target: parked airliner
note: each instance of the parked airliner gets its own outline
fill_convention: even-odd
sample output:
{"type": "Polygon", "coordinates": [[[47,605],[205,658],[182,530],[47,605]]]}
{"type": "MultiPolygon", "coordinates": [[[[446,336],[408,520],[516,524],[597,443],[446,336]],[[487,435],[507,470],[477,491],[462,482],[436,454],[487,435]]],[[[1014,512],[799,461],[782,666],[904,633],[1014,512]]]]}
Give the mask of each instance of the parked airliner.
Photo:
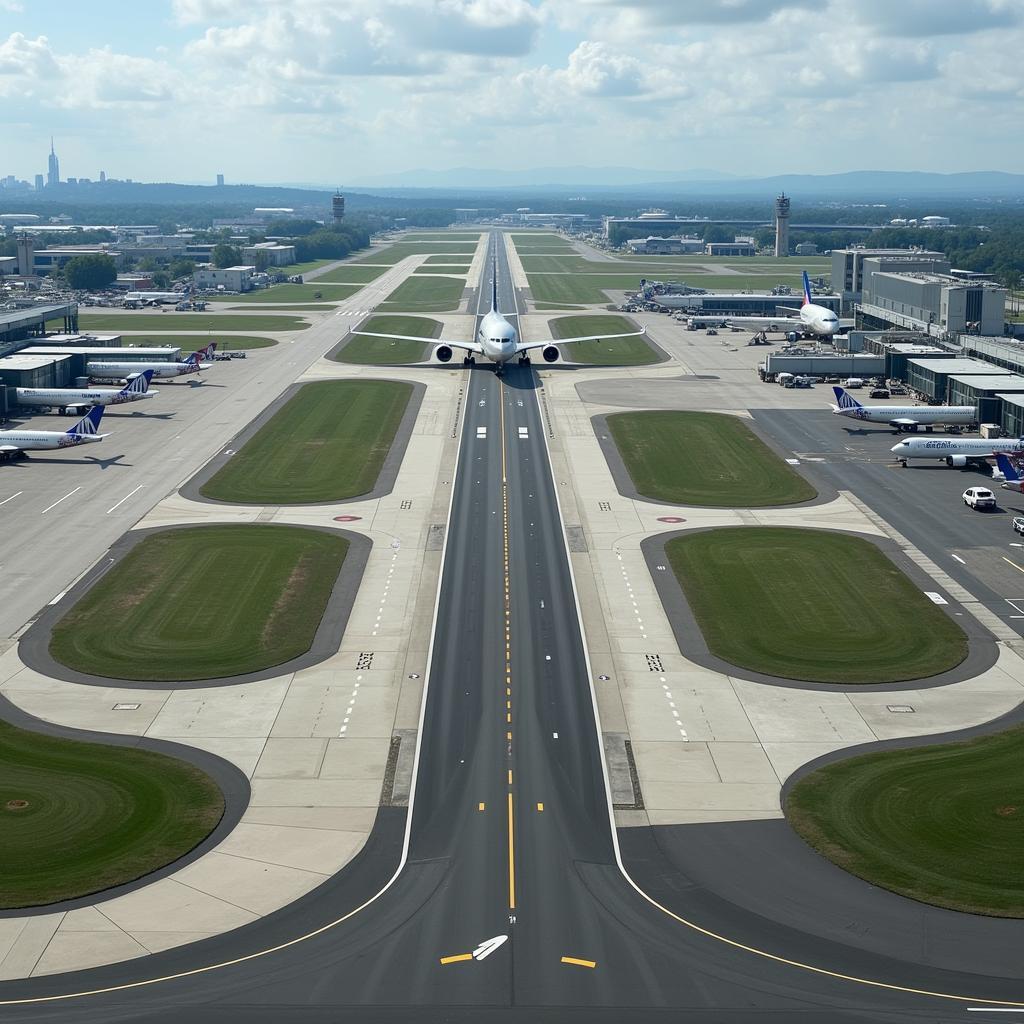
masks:
{"type": "Polygon", "coordinates": [[[919,425],[942,424],[955,424],[968,425],[977,423],[978,418],[977,409],[973,406],[865,406],[860,403],[842,387],[834,386],[833,390],[838,404],[832,406],[833,414],[873,423],[886,423],[901,431],[915,431],[919,425]]]}
{"type": "Polygon", "coordinates": [[[901,441],[891,448],[892,452],[905,467],[909,459],[925,459],[943,461],[949,466],[961,468],[969,464],[983,466],[995,455],[996,451],[1018,453],[1024,452],[1024,437],[1014,441],[1005,440],[975,439],[946,440],[919,438],[909,438],[901,441]]]}
{"type": "Polygon", "coordinates": [[[212,364],[203,361],[212,358],[217,346],[217,342],[212,342],[206,347],[188,355],[183,362],[155,361],[147,363],[135,362],[106,362],[101,360],[89,361],[86,365],[86,373],[95,380],[130,380],[147,369],[153,371],[153,378],[170,378],[198,373],[212,364]]]}
{"type": "Polygon", "coordinates": [[[26,430],[0,431],[0,460],[9,460],[25,456],[26,452],[36,450],[59,450],[84,444],[101,441],[109,435],[97,433],[104,410],[104,406],[95,406],[78,422],[66,431],[48,431],[26,430]]]}
{"type": "Polygon", "coordinates": [[[993,473],[993,479],[1002,478],[1002,488],[1018,492],[1024,492],[1024,480],[1022,458],[1018,455],[1012,457],[1003,451],[995,452],[997,468],[993,473]]]}
{"type": "Polygon", "coordinates": [[[841,321],[831,309],[813,302],[808,274],[803,270],[803,303],[794,316],[780,315],[769,317],[743,316],[722,318],[722,322],[731,327],[738,327],[767,332],[779,332],[798,337],[802,334],[828,338],[833,336],[853,323],[849,321],[841,321]]]}
{"type": "MultiPolygon", "coordinates": [[[[482,355],[496,364],[497,373],[501,375],[505,364],[513,360],[521,364],[529,363],[529,351],[541,348],[544,361],[552,364],[560,359],[558,344],[549,341],[519,342],[516,329],[498,309],[497,284],[497,259],[492,262],[492,289],[490,310],[481,318],[476,342],[437,339],[435,356],[439,362],[448,363],[452,358],[454,348],[468,352],[463,362],[468,365],[474,364],[476,355],[482,355]]],[[[566,339],[562,343],[607,340],[645,335],[646,327],[638,331],[612,335],[608,334],[566,339]]],[[[427,340],[422,337],[378,333],[358,330],[351,333],[373,337],[420,342],[427,340]]]]}
{"type": "Polygon", "coordinates": [[[120,390],[99,388],[91,389],[49,389],[15,388],[17,405],[50,408],[56,408],[62,413],[80,413],[92,406],[117,405],[155,397],[159,392],[148,390],[154,372],[150,369],[146,369],[120,390]]]}

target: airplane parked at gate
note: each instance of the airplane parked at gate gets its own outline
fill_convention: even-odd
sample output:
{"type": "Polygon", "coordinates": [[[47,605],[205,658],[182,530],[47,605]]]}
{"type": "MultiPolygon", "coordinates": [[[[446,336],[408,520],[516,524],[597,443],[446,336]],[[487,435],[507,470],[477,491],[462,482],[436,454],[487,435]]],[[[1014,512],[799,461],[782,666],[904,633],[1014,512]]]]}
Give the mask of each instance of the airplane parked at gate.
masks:
{"type": "Polygon", "coordinates": [[[812,301],[810,282],[807,272],[803,270],[803,303],[794,316],[782,315],[767,317],[748,316],[723,318],[723,322],[728,326],[742,327],[760,331],[785,333],[795,340],[802,335],[830,338],[850,326],[853,322],[844,322],[830,309],[812,301]]]}
{"type": "MultiPolygon", "coordinates": [[[[492,285],[491,308],[480,321],[476,342],[439,339],[434,342],[437,346],[434,353],[439,362],[448,363],[452,358],[454,348],[468,352],[463,364],[474,364],[476,355],[481,355],[494,362],[499,376],[503,373],[504,365],[514,360],[521,364],[529,363],[529,352],[541,348],[544,362],[555,363],[562,356],[557,345],[575,342],[607,340],[645,335],[646,328],[628,333],[569,338],[557,343],[550,341],[519,342],[516,330],[498,309],[497,285],[497,259],[492,262],[492,285]]],[[[379,333],[356,330],[353,334],[396,340],[423,342],[429,340],[422,337],[379,333]]]]}
{"type": "Polygon", "coordinates": [[[207,361],[212,359],[217,346],[217,342],[211,342],[208,346],[188,355],[183,362],[155,361],[149,363],[89,361],[86,365],[86,373],[95,380],[111,380],[132,379],[146,370],[151,370],[154,378],[170,378],[198,373],[212,365],[207,361]]]}
{"type": "Polygon", "coordinates": [[[977,408],[970,406],[865,406],[860,403],[842,387],[834,385],[833,390],[838,404],[832,406],[833,414],[873,423],[887,423],[900,431],[914,432],[919,425],[942,424],[975,424],[978,419],[977,408]]]}
{"type": "Polygon", "coordinates": [[[892,452],[905,467],[909,459],[925,459],[943,461],[949,466],[959,468],[969,465],[988,466],[988,461],[998,452],[1024,453],[1024,436],[1016,441],[982,439],[939,440],[941,439],[909,438],[901,441],[891,448],[892,452]]]}
{"type": "Polygon", "coordinates": [[[102,441],[109,434],[101,434],[97,432],[104,410],[104,406],[95,406],[78,422],[65,432],[26,430],[0,431],[0,460],[4,461],[25,457],[25,452],[37,450],[59,450],[87,443],[102,441]]]}
{"type": "Polygon", "coordinates": [[[1019,454],[1012,456],[1002,451],[994,453],[998,468],[992,473],[995,480],[1001,477],[1003,481],[1001,486],[1005,489],[1024,493],[1024,460],[1019,454]]]}
{"type": "Polygon", "coordinates": [[[148,390],[154,372],[147,368],[122,389],[49,389],[15,388],[16,404],[47,408],[56,408],[62,413],[80,413],[92,406],[117,405],[155,397],[159,392],[148,390]]]}

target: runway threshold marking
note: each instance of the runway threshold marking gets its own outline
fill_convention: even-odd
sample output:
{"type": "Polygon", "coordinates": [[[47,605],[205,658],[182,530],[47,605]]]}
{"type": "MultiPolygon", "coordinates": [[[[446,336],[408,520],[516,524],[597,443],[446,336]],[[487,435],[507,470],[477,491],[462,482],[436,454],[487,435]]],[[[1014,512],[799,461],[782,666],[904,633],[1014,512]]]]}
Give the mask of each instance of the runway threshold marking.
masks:
{"type": "Polygon", "coordinates": [[[562,956],[560,962],[564,964],[578,966],[593,969],[596,967],[596,961],[566,956],[562,956]]]}

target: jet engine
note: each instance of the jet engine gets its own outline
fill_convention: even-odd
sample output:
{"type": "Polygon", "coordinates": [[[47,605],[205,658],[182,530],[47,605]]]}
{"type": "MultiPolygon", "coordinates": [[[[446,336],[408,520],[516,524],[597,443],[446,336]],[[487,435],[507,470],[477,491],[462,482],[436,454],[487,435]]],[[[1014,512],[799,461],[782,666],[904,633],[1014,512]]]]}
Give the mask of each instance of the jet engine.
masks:
{"type": "Polygon", "coordinates": [[[441,345],[435,350],[435,355],[438,361],[444,363],[448,363],[452,358],[453,353],[451,348],[446,345],[441,345]]]}
{"type": "Polygon", "coordinates": [[[956,455],[952,456],[947,456],[946,461],[947,465],[954,468],[962,468],[966,466],[967,462],[967,456],[963,455],[956,455]]]}
{"type": "Polygon", "coordinates": [[[559,349],[554,345],[543,347],[542,355],[545,362],[549,363],[553,363],[558,361],[560,357],[559,349]]]}

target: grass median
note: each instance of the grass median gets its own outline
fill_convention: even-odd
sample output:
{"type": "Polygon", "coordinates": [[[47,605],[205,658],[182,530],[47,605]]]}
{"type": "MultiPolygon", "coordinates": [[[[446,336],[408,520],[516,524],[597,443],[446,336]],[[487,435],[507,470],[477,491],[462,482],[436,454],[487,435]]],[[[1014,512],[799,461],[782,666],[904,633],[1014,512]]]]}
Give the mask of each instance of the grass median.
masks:
{"type": "Polygon", "coordinates": [[[346,555],[349,542],[335,534],[289,526],[247,524],[210,526],[161,532],[147,537],[84,595],[53,629],[49,653],[70,669],[110,678],[176,681],[230,677],[280,665],[309,650],[346,555]]]}
{"type": "Polygon", "coordinates": [[[955,667],[967,656],[967,638],[958,625],[935,605],[873,544],[861,538],[821,530],[780,527],[730,527],[692,533],[667,542],[666,554],[712,654],[746,669],[790,679],[847,684],[885,683],[929,677],[955,667]]]}
{"type": "Polygon", "coordinates": [[[306,384],[200,488],[206,498],[240,504],[283,505],[340,501],[372,491],[413,391],[411,384],[386,381],[320,381],[306,384]]]}
{"type": "Polygon", "coordinates": [[[147,750],[82,742],[37,734],[0,722],[0,843],[3,849],[3,869],[0,873],[0,909],[39,906],[96,893],[138,879],[184,856],[210,834],[224,814],[224,801],[220,789],[208,775],[186,762],[147,750]]]}
{"type": "MultiPolygon", "coordinates": [[[[342,349],[331,356],[335,361],[365,365],[399,365],[420,362],[427,358],[428,344],[409,341],[367,337],[362,335],[353,335],[351,339],[342,349]]],[[[386,315],[373,317],[359,328],[375,332],[421,336],[426,339],[435,337],[439,334],[442,324],[436,320],[413,316],[386,315]]]]}
{"type": "Polygon", "coordinates": [[[334,284],[317,279],[312,282],[304,284],[279,284],[260,290],[237,295],[218,297],[214,300],[219,303],[246,304],[281,303],[288,304],[307,302],[322,302],[341,301],[355,293],[362,286],[358,284],[334,284]]]}
{"type": "Polygon", "coordinates": [[[867,754],[819,768],[798,781],[789,793],[785,809],[788,821],[808,844],[839,866],[873,884],[918,901],[963,912],[1004,917],[1024,917],[1024,877],[1020,870],[1021,849],[1024,844],[1024,726],[962,742],[867,754]]]}
{"type": "Polygon", "coordinates": [[[759,439],[739,417],[715,413],[672,411],[648,411],[613,414],[607,417],[607,425],[639,495],[665,503],[718,507],[760,507],[786,505],[815,498],[817,491],[759,439]]]}
{"type": "MultiPolygon", "coordinates": [[[[580,342],[560,346],[567,361],[594,365],[644,365],[659,362],[659,357],[643,336],[607,340],[580,342]]],[[[601,334],[622,334],[638,330],[638,326],[632,321],[620,316],[608,315],[586,315],[557,318],[551,322],[552,331],[555,338],[560,339],[601,334]]]]}
{"type": "MultiPolygon", "coordinates": [[[[227,331],[257,331],[273,333],[305,330],[310,323],[299,316],[222,313],[210,314],[202,313],[170,312],[165,314],[132,313],[84,314],[79,315],[79,328],[84,331],[137,332],[161,331],[165,332],[184,331],[222,332],[227,331]]],[[[236,301],[243,302],[245,298],[240,296],[236,301]]]]}
{"type": "Polygon", "coordinates": [[[172,335],[160,334],[138,335],[123,334],[123,345],[131,347],[150,347],[169,346],[180,347],[184,353],[189,353],[205,346],[213,341],[217,341],[218,351],[245,350],[271,347],[277,344],[276,339],[251,336],[240,336],[213,332],[208,335],[172,335]]]}
{"type": "Polygon", "coordinates": [[[345,263],[308,281],[307,286],[314,287],[322,283],[363,284],[368,283],[387,272],[389,268],[385,266],[359,266],[352,263],[345,263]]]}
{"type": "Polygon", "coordinates": [[[390,294],[379,306],[403,312],[441,312],[455,310],[458,306],[466,286],[466,279],[460,278],[437,276],[438,277],[409,277],[390,294]]]}

